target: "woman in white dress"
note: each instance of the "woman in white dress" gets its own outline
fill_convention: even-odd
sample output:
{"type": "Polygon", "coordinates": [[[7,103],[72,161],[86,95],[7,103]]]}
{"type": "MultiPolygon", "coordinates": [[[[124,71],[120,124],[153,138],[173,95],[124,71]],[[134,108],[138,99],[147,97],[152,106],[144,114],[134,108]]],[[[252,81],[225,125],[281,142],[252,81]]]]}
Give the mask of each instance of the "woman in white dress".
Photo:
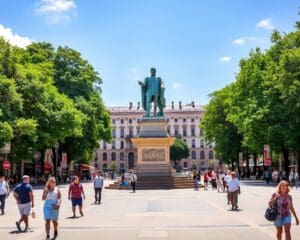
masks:
{"type": "Polygon", "coordinates": [[[44,203],[44,216],[45,222],[46,240],[50,240],[50,222],[52,221],[54,229],[54,235],[53,240],[57,238],[58,232],[57,227],[58,229],[58,220],[59,210],[61,202],[61,193],[59,189],[56,185],[56,181],[55,178],[49,178],[44,189],[43,195],[42,198],[45,202],[44,203]]]}

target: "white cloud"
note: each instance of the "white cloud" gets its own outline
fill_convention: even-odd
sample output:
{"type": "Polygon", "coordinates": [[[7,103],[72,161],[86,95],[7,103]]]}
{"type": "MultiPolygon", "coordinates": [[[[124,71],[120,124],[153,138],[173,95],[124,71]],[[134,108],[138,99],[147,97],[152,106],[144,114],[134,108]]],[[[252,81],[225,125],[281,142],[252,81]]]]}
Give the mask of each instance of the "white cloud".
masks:
{"type": "Polygon", "coordinates": [[[272,23],[270,18],[268,19],[263,19],[257,23],[256,27],[259,28],[261,28],[271,30],[275,29],[275,27],[272,23]]]}
{"type": "Polygon", "coordinates": [[[236,45],[244,45],[249,42],[265,43],[265,40],[261,38],[253,37],[240,37],[242,38],[235,39],[232,43],[236,45]]]}
{"type": "Polygon", "coordinates": [[[54,24],[61,22],[66,22],[71,21],[72,17],[76,16],[76,4],[74,0],[40,0],[36,6],[36,10],[37,14],[45,16],[45,17],[49,23],[54,24]]]}
{"type": "Polygon", "coordinates": [[[19,47],[24,48],[28,45],[32,43],[32,39],[31,41],[28,37],[22,37],[15,33],[14,34],[11,28],[7,28],[0,24],[0,36],[1,36],[7,41],[11,44],[19,47]]]}
{"type": "Polygon", "coordinates": [[[225,56],[220,58],[219,57],[219,61],[223,63],[223,62],[227,62],[231,61],[231,57],[229,56],[225,56]]]}
{"type": "Polygon", "coordinates": [[[181,88],[181,84],[177,82],[175,82],[172,84],[172,88],[175,90],[179,90],[177,89],[181,88]]]}

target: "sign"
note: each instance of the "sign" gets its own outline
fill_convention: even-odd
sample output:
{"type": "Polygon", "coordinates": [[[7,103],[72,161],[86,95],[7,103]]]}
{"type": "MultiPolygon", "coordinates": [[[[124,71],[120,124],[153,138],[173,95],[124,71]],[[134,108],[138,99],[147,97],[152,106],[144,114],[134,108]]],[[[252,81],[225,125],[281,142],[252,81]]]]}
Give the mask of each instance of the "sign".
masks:
{"type": "Polygon", "coordinates": [[[11,165],[9,161],[5,160],[3,163],[3,169],[6,170],[10,169],[11,165]]]}
{"type": "Polygon", "coordinates": [[[67,162],[67,153],[62,153],[61,166],[62,169],[66,169],[68,167],[67,162]]]}
{"type": "Polygon", "coordinates": [[[10,153],[11,149],[11,145],[12,144],[8,143],[3,146],[5,147],[0,148],[0,152],[3,153],[10,153]]]}
{"type": "Polygon", "coordinates": [[[263,149],[264,163],[265,166],[270,166],[272,162],[271,158],[270,149],[269,145],[265,144],[263,149]]]}

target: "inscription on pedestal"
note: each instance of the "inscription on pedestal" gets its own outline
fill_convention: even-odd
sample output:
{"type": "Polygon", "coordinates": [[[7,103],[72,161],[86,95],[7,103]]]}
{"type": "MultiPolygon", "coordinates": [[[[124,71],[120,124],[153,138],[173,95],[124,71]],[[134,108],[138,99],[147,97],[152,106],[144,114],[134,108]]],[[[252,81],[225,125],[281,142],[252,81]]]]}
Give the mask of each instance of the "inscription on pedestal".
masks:
{"type": "Polygon", "coordinates": [[[166,154],[165,149],[161,148],[152,148],[150,149],[142,149],[142,161],[145,162],[164,162],[165,160],[166,154]]]}

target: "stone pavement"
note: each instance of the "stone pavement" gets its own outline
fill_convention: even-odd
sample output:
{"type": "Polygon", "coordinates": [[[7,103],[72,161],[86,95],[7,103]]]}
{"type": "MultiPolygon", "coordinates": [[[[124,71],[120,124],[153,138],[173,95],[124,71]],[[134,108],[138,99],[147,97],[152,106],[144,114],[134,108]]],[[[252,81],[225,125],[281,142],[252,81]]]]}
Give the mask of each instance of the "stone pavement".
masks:
{"type": "MultiPolygon", "coordinates": [[[[231,211],[226,200],[226,194],[210,190],[206,191],[201,190],[197,192],[193,190],[147,190],[131,193],[127,191],[109,190],[104,190],[101,205],[94,205],[92,184],[88,183],[84,184],[87,197],[84,203],[84,209],[85,217],[72,219],[71,204],[67,199],[67,186],[61,186],[63,194],[63,202],[60,213],[59,230],[59,239],[67,240],[84,239],[89,240],[104,239],[143,239],[147,240],[154,239],[225,239],[236,240],[261,239],[266,240],[275,238],[275,230],[273,224],[264,220],[264,212],[269,198],[274,191],[274,187],[264,185],[259,182],[243,182],[242,187],[242,192],[239,203],[240,211],[231,211]]],[[[10,197],[7,203],[6,215],[0,217],[0,239],[27,239],[45,239],[41,198],[42,190],[35,190],[37,219],[31,219],[31,232],[25,233],[17,233],[14,223],[19,217],[15,201],[10,197]]],[[[300,216],[300,189],[292,191],[295,207],[300,216]]],[[[296,226],[293,218],[292,235],[293,239],[300,239],[300,227],[296,226]]]]}

